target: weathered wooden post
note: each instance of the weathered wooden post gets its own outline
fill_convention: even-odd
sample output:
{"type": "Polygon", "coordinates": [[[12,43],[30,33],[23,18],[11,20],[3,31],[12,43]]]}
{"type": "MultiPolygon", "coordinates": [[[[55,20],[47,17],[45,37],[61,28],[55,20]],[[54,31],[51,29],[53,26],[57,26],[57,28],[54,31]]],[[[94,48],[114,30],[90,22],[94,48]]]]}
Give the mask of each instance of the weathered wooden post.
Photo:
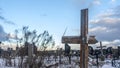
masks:
{"type": "Polygon", "coordinates": [[[88,39],[88,9],[84,9],[82,10],[81,11],[81,36],[63,36],[62,39],[62,43],[66,43],[75,44],[81,44],[81,48],[79,49],[81,50],[80,53],[80,68],[88,68],[88,44],[94,44],[98,42],[95,38],[95,36],[90,36],[88,39]]]}
{"type": "Polygon", "coordinates": [[[81,47],[80,51],[81,49],[80,54],[80,68],[88,68],[88,39],[87,41],[88,35],[88,9],[85,9],[81,10],[81,47]]]}

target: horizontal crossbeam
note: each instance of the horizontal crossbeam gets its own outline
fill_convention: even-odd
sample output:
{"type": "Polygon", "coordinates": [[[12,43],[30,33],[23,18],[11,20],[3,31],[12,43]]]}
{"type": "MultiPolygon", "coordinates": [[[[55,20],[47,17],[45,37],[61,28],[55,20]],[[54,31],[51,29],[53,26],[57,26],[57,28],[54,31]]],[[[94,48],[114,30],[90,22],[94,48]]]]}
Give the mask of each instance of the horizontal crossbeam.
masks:
{"type": "MultiPolygon", "coordinates": [[[[63,36],[62,39],[62,43],[77,44],[81,44],[82,40],[81,42],[81,36],[63,36]]],[[[95,36],[90,36],[88,39],[88,44],[94,44],[98,42],[95,38],[95,36]]]]}

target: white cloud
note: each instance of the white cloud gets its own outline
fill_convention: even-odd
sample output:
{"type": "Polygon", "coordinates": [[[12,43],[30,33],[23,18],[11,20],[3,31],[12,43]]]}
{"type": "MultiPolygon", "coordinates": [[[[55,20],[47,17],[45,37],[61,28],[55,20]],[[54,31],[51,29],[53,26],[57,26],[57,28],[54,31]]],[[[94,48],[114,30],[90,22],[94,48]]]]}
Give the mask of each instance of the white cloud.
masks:
{"type": "MultiPolygon", "coordinates": [[[[120,46],[120,40],[116,39],[115,40],[109,41],[102,41],[102,46],[106,46],[105,49],[109,47],[117,48],[117,46],[120,46]]],[[[95,48],[96,48],[100,46],[100,42],[99,42],[92,47],[95,48]]]]}
{"type": "Polygon", "coordinates": [[[93,20],[90,20],[91,25],[92,24],[95,24],[99,22],[99,20],[97,19],[93,20]]]}
{"type": "Polygon", "coordinates": [[[89,24],[93,26],[89,28],[91,29],[89,31],[91,32],[88,34],[95,35],[97,39],[103,41],[108,40],[109,41],[117,39],[119,40],[120,38],[120,30],[119,32],[120,26],[119,28],[120,22],[120,10],[117,9],[120,9],[120,7],[114,7],[116,8],[109,9],[95,16],[94,20],[91,20],[90,23],[92,24],[89,24]]]}
{"type": "Polygon", "coordinates": [[[111,0],[110,3],[110,4],[114,5],[116,2],[116,0],[111,0]]]}
{"type": "Polygon", "coordinates": [[[99,18],[108,17],[114,15],[114,12],[113,14],[110,10],[109,12],[105,12],[97,15],[96,17],[99,18]]]}
{"type": "Polygon", "coordinates": [[[114,24],[112,25],[120,23],[120,18],[113,18],[103,15],[103,17],[98,19],[92,20],[91,19],[90,23],[95,24],[101,24],[99,23],[104,24],[110,25],[109,24],[111,25],[114,24]]]}
{"type": "Polygon", "coordinates": [[[93,28],[92,28],[88,31],[91,32],[95,32],[99,30],[100,31],[104,31],[108,29],[106,27],[102,27],[98,26],[93,28]]]}
{"type": "Polygon", "coordinates": [[[120,40],[116,39],[115,40],[109,41],[103,41],[103,44],[107,46],[119,46],[120,44],[120,40]]]}
{"type": "Polygon", "coordinates": [[[120,18],[115,18],[108,17],[101,19],[101,20],[108,24],[112,24],[110,25],[114,24],[118,24],[120,22],[120,18]]]}
{"type": "Polygon", "coordinates": [[[115,2],[117,0],[112,0],[110,1],[115,2]]]}
{"type": "Polygon", "coordinates": [[[95,5],[100,5],[101,4],[100,0],[94,0],[93,3],[95,5]]]}

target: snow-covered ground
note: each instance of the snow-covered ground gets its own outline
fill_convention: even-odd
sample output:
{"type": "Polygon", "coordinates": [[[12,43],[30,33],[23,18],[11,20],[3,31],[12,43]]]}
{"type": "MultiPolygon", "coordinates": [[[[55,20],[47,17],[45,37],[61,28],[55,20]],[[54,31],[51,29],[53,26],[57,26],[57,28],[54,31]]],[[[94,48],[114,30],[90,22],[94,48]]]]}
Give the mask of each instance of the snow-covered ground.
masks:
{"type": "MultiPolygon", "coordinates": [[[[52,55],[51,58],[50,56],[48,60],[48,57],[45,57],[43,64],[46,66],[52,66],[49,68],[81,68],[79,66],[79,62],[80,58],[75,56],[73,57],[71,57],[71,65],[69,62],[67,57],[62,57],[61,60],[61,65],[59,62],[60,60],[58,56],[56,60],[55,59],[52,55]]],[[[10,60],[12,61],[11,65],[12,63],[11,67],[10,65],[7,65],[6,61],[9,61],[3,58],[0,58],[0,68],[16,68],[20,67],[18,66],[21,60],[20,57],[15,57],[17,58],[10,60]]],[[[119,68],[116,66],[117,67],[112,67],[110,58],[109,60],[105,60],[103,65],[98,68],[119,68]]],[[[93,65],[91,61],[93,60],[91,59],[90,59],[88,68],[97,68],[97,67],[93,65]]],[[[25,62],[25,59],[24,60],[25,62]]]]}
{"type": "Polygon", "coordinates": [[[107,64],[103,65],[103,67],[101,68],[116,68],[111,66],[112,65],[105,65],[107,64]]]}

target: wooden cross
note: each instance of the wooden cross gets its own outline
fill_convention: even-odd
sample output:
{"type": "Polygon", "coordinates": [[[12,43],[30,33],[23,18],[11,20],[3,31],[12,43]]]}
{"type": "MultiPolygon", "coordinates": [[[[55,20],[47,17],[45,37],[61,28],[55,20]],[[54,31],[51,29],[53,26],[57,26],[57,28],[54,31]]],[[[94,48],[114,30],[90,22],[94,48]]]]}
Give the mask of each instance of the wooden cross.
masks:
{"type": "Polygon", "coordinates": [[[85,9],[81,10],[81,36],[63,36],[62,39],[62,43],[76,44],[81,44],[80,51],[80,68],[88,68],[88,44],[93,44],[97,43],[97,39],[96,41],[95,36],[90,36],[88,39],[88,9],[85,9]]]}

